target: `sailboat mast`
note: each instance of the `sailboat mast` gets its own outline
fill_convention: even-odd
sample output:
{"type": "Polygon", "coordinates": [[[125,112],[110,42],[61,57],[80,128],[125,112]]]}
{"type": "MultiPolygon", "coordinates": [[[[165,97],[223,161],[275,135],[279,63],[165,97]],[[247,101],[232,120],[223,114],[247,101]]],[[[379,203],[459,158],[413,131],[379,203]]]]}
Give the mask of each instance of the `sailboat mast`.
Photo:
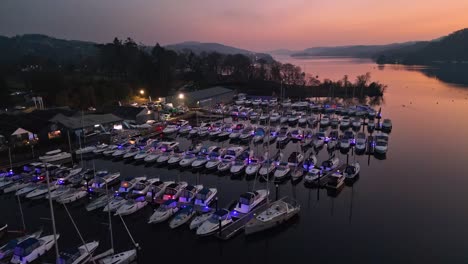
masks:
{"type": "Polygon", "coordinates": [[[55,219],[54,213],[52,200],[51,198],[50,185],[50,181],[49,172],[47,166],[48,165],[44,163],[46,170],[46,180],[48,192],[48,197],[51,216],[52,221],[53,235],[55,248],[56,258],[56,262],[58,262],[59,258],[59,250],[58,245],[56,228],[55,219]]]}
{"type": "MultiPolygon", "coordinates": [[[[113,233],[112,225],[111,214],[110,210],[108,210],[108,218],[109,222],[110,238],[112,254],[114,252],[114,248],[113,233]]],[[[108,190],[108,186],[109,185],[105,184],[106,188],[107,204],[107,208],[109,208],[110,199],[109,198],[108,190]]]]}

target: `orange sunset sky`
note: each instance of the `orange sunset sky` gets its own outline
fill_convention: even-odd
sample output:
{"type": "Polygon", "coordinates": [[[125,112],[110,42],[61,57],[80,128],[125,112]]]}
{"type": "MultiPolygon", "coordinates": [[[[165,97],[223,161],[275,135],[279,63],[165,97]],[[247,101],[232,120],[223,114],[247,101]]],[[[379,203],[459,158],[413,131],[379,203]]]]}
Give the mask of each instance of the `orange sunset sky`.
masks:
{"type": "Polygon", "coordinates": [[[186,41],[216,42],[257,51],[265,51],[278,48],[303,49],[308,47],[359,44],[380,44],[418,40],[430,40],[468,26],[468,0],[338,0],[317,1],[291,0],[239,0],[233,1],[211,0],[82,0],[78,1],[58,0],[1,0],[0,5],[0,35],[11,36],[28,33],[39,33],[61,38],[96,41],[100,42],[111,41],[115,36],[123,38],[129,36],[142,43],[152,45],[156,43],[168,44],[186,41]]]}

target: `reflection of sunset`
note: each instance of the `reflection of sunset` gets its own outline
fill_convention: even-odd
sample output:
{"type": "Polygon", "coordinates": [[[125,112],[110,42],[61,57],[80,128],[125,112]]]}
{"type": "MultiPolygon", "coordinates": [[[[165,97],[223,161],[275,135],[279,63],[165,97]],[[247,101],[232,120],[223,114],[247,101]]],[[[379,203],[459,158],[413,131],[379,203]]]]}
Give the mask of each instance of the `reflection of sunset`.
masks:
{"type": "Polygon", "coordinates": [[[119,1],[117,6],[114,0],[92,1],[81,1],[74,4],[46,1],[4,1],[0,14],[2,21],[0,25],[0,34],[13,35],[33,32],[68,38],[98,41],[109,41],[116,36],[123,37],[130,36],[147,44],[158,42],[166,44],[190,40],[209,42],[219,42],[244,48],[261,51],[277,48],[301,49],[315,46],[361,44],[379,44],[417,40],[428,40],[440,37],[468,26],[468,18],[466,14],[468,7],[468,1],[462,0],[434,1],[408,1],[398,0],[394,1],[348,0],[313,1],[296,0],[286,1],[248,1],[244,0],[236,1],[186,1],[182,4],[176,1],[119,1]],[[111,5],[112,16],[101,14],[102,10],[107,10],[111,5]],[[90,27],[94,30],[82,30],[90,27]]]}

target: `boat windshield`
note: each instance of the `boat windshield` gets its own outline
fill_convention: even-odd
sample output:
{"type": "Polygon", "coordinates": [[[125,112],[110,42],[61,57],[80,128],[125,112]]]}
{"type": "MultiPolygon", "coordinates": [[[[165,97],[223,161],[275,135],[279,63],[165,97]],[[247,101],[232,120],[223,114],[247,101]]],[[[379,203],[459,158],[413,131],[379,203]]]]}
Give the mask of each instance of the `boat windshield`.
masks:
{"type": "Polygon", "coordinates": [[[348,166],[347,168],[346,166],[345,172],[349,174],[354,174],[356,170],[357,169],[353,166],[348,166]]]}

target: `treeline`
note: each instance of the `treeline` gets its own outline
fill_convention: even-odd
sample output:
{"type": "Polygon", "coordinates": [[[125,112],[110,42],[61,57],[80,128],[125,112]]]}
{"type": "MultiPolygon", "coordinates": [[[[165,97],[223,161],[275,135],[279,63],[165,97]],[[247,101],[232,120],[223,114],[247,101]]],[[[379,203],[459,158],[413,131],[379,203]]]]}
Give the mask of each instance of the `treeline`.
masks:
{"type": "Polygon", "coordinates": [[[144,89],[148,95],[154,98],[163,97],[182,87],[187,91],[199,89],[215,85],[223,85],[251,93],[267,95],[278,94],[282,85],[286,90],[286,96],[300,96],[325,95],[346,97],[355,96],[369,96],[382,95],[385,87],[379,83],[369,82],[370,75],[359,76],[354,83],[342,80],[336,81],[326,80],[322,82],[314,78],[309,78],[300,67],[288,63],[283,64],[273,60],[258,59],[255,55],[231,54],[223,54],[215,52],[203,52],[196,54],[189,50],[185,50],[177,52],[163,47],[158,44],[152,47],[142,46],[130,38],[123,40],[115,38],[111,43],[95,45],[96,51],[87,53],[69,61],[59,61],[50,57],[43,57],[38,54],[24,56],[15,64],[1,64],[0,86],[7,88],[2,91],[22,89],[43,96],[47,105],[66,105],[78,108],[96,107],[127,100],[138,94],[139,90],[144,89]]]}

